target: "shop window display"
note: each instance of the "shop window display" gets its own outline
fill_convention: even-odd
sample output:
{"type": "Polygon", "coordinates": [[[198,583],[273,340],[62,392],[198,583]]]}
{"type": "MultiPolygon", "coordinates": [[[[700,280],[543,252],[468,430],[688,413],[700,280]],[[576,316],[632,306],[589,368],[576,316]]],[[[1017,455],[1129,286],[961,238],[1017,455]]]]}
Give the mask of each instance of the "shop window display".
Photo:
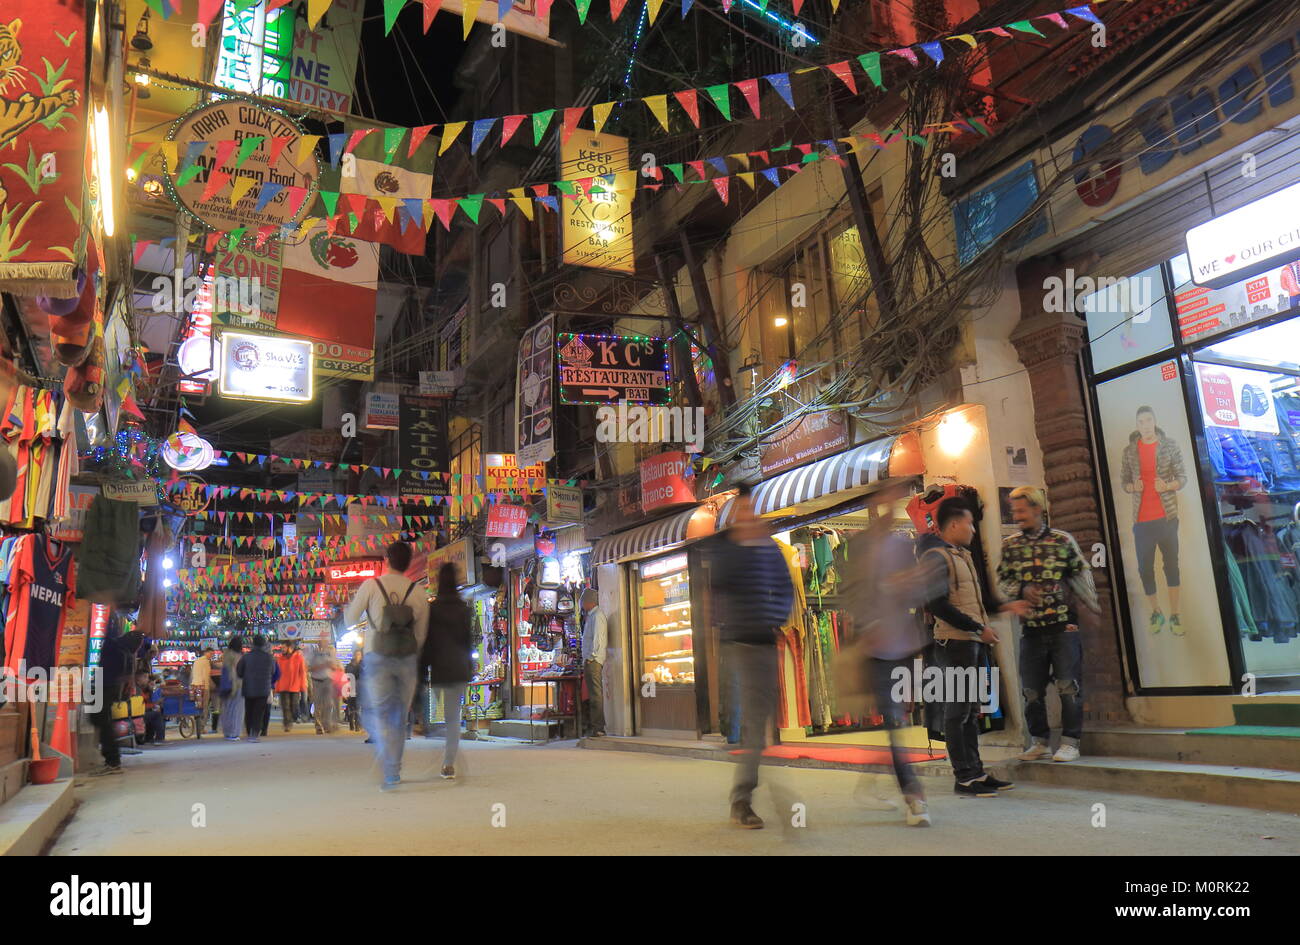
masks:
{"type": "Polygon", "coordinates": [[[695,673],[690,588],[686,554],[680,554],[646,564],[641,571],[640,600],[642,644],[642,679],[653,678],[657,686],[689,686],[695,683],[695,673]]]}

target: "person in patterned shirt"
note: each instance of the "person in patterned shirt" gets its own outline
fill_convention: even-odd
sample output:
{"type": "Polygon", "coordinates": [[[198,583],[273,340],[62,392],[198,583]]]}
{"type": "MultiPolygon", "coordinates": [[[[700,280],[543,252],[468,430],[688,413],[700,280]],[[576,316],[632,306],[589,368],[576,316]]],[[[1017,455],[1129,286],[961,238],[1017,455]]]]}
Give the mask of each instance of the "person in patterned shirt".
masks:
{"type": "Polygon", "coordinates": [[[1082,645],[1079,630],[1078,604],[1095,614],[1099,607],[1091,571],[1074,538],[1066,532],[1050,528],[1045,521],[1046,500],[1042,489],[1021,486],[1010,493],[1012,516],[1020,531],[1004,540],[997,575],[999,592],[1007,599],[1028,601],[1033,609],[1023,621],[1019,666],[1022,688],[1026,701],[1025,716],[1033,744],[1018,757],[1029,762],[1051,756],[1053,761],[1066,762],[1078,759],[1083,715],[1082,686],[1082,645]],[[1062,738],[1057,752],[1052,756],[1046,697],[1048,679],[1053,679],[1061,700],[1062,738]]]}

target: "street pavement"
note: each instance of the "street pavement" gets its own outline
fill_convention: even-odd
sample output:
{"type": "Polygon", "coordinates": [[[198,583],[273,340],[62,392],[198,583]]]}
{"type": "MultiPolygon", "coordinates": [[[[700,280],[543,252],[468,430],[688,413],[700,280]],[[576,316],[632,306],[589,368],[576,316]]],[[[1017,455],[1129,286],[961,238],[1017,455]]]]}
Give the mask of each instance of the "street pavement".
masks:
{"type": "Polygon", "coordinates": [[[639,753],[583,750],[568,742],[529,746],[513,742],[463,742],[456,782],[439,779],[442,741],[417,737],[409,741],[401,787],[382,793],[371,747],[351,732],[316,736],[307,723],[284,735],[274,721],[272,734],[258,743],[179,740],[125,759],[123,775],[77,782],[78,810],[49,851],[53,855],[346,855],[350,854],[737,855],[896,854],[941,855],[1186,855],[1251,856],[1300,854],[1300,815],[1028,784],[993,799],[957,799],[947,779],[925,778],[934,825],[931,829],[907,828],[896,811],[871,809],[862,801],[890,783],[881,775],[765,766],[754,806],[769,826],[754,832],[728,824],[728,791],[732,770],[727,763],[639,753]]]}

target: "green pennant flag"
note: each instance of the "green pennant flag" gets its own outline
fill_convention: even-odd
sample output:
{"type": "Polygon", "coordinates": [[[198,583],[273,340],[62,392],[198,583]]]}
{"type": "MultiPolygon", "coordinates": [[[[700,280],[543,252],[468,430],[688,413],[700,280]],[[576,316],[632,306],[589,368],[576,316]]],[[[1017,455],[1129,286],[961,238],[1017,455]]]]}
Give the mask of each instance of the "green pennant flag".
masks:
{"type": "Polygon", "coordinates": [[[792,149],[793,145],[792,141],[786,141],[785,143],[768,149],[771,151],[783,151],[792,149]]]}
{"type": "Polygon", "coordinates": [[[457,203],[476,225],[479,221],[479,217],[484,199],[484,194],[477,194],[458,199],[457,203]]]}
{"type": "Polygon", "coordinates": [[[963,120],[972,126],[982,135],[989,136],[991,133],[980,119],[970,117],[963,119],[963,120]]]}
{"type": "Polygon", "coordinates": [[[708,87],[705,90],[713,100],[716,106],[723,116],[725,120],[731,121],[730,95],[730,85],[727,83],[720,84],[708,87]]]}
{"type": "Polygon", "coordinates": [[[235,162],[235,168],[240,167],[254,151],[258,149],[265,139],[265,136],[253,136],[244,139],[241,143],[235,162]]]}
{"type": "Polygon", "coordinates": [[[229,241],[228,245],[231,247],[238,247],[242,238],[248,227],[239,227],[229,232],[229,241]]]}
{"type": "Polygon", "coordinates": [[[580,24],[584,25],[591,5],[592,0],[575,0],[575,4],[579,16],[580,24]]]}
{"type": "Polygon", "coordinates": [[[550,109],[533,113],[532,118],[535,146],[539,146],[544,135],[555,113],[556,109],[550,109]]]}
{"type": "Polygon", "coordinates": [[[1007,28],[1031,34],[1042,37],[1045,35],[1035,28],[1029,20],[1022,20],[1007,24],[1007,28]]]}
{"type": "Polygon", "coordinates": [[[555,182],[555,186],[566,196],[573,196],[577,194],[577,186],[575,182],[565,180],[555,182]]]}
{"type": "Polygon", "coordinates": [[[404,127],[388,127],[383,130],[384,140],[384,145],[385,163],[391,163],[397,149],[400,145],[408,130],[404,127]]]}
{"type": "Polygon", "coordinates": [[[864,71],[877,88],[883,88],[881,60],[881,52],[871,52],[859,55],[858,60],[864,71]]]}
{"type": "Polygon", "coordinates": [[[820,160],[822,156],[820,152],[812,152],[803,156],[801,163],[806,164],[820,160]]]}
{"type": "Polygon", "coordinates": [[[405,4],[406,0],[384,0],[384,32],[386,36],[390,33],[398,15],[405,4]]]}
{"type": "Polygon", "coordinates": [[[327,191],[321,190],[320,197],[327,211],[327,215],[332,216],[336,213],[337,204],[339,196],[339,191],[327,191]]]}
{"type": "Polygon", "coordinates": [[[354,233],[359,223],[359,218],[357,214],[349,211],[348,216],[350,231],[354,233]]]}
{"type": "Polygon", "coordinates": [[[684,165],[681,163],[669,163],[671,164],[664,165],[672,172],[679,182],[684,182],[684,165]]]}
{"type": "Polygon", "coordinates": [[[181,187],[187,184],[202,170],[202,166],[197,161],[186,168],[176,179],[176,186],[181,187]]]}
{"type": "Polygon", "coordinates": [[[929,147],[929,139],[924,136],[911,134],[905,136],[906,140],[919,145],[923,148],[929,147]]]}

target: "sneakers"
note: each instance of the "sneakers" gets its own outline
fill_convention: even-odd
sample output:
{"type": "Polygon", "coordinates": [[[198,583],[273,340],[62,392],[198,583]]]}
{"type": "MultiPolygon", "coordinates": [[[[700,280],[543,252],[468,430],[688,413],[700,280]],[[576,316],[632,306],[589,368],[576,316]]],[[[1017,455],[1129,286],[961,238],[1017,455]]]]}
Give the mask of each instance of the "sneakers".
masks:
{"type": "Polygon", "coordinates": [[[1071,762],[1077,760],[1080,756],[1080,752],[1077,746],[1062,743],[1051,759],[1055,762],[1071,762]]]}
{"type": "Polygon", "coordinates": [[[1166,623],[1166,619],[1162,611],[1156,610],[1151,615],[1149,623],[1149,629],[1152,634],[1158,634],[1164,627],[1166,623]]]}
{"type": "Polygon", "coordinates": [[[954,793],[958,796],[964,798],[997,797],[998,793],[997,789],[983,780],[977,780],[964,784],[957,782],[954,788],[954,793]]]}
{"type": "Polygon", "coordinates": [[[400,776],[386,776],[381,786],[381,791],[393,791],[400,783],[400,776]]]}
{"type": "Polygon", "coordinates": [[[122,772],[121,764],[115,765],[104,764],[87,772],[87,777],[98,777],[114,775],[120,775],[122,772]]]}
{"type": "Polygon", "coordinates": [[[931,820],[926,802],[921,799],[914,799],[907,802],[906,820],[907,826],[926,827],[931,826],[931,820]]]}
{"type": "Polygon", "coordinates": [[[260,741],[259,736],[247,736],[246,741],[255,743],[260,741]]]}
{"type": "Polygon", "coordinates": [[[454,780],[456,776],[454,766],[449,765],[445,765],[441,768],[440,775],[441,778],[447,780],[454,780]]]}
{"type": "Polygon", "coordinates": [[[238,741],[240,740],[239,736],[223,736],[224,740],[233,741],[238,741]]]}
{"type": "Polygon", "coordinates": [[[1041,760],[1051,755],[1051,750],[1049,745],[1044,742],[1035,741],[1030,748],[1019,755],[1018,759],[1024,761],[1032,761],[1041,760]]]}
{"type": "Polygon", "coordinates": [[[1181,624],[1179,615],[1175,613],[1169,617],[1169,627],[1172,634],[1176,636],[1181,637],[1185,635],[1185,630],[1181,624]]]}
{"type": "Polygon", "coordinates": [[[1005,781],[996,778],[990,774],[986,774],[980,781],[986,786],[998,791],[1006,791],[1014,789],[1015,786],[1013,782],[1005,781]]]}
{"type": "Polygon", "coordinates": [[[745,829],[760,829],[764,827],[764,822],[753,810],[749,802],[736,802],[731,805],[731,822],[745,829]]]}

